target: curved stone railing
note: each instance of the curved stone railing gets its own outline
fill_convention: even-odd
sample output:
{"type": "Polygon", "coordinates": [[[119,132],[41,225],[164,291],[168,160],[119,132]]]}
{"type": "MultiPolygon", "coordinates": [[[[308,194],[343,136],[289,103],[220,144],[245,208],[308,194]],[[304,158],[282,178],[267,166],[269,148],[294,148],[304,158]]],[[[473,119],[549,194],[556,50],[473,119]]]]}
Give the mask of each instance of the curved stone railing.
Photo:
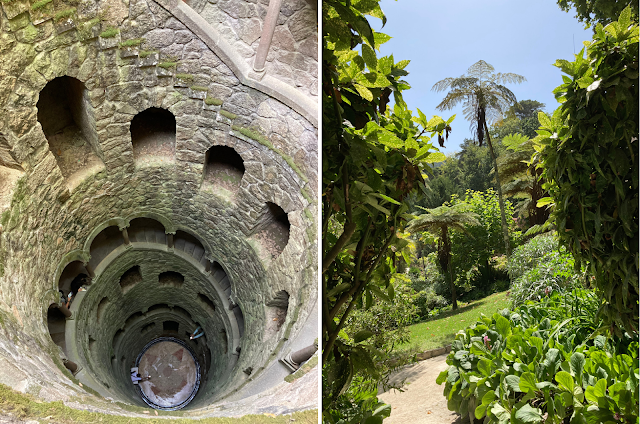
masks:
{"type": "Polygon", "coordinates": [[[216,29],[190,7],[182,1],[176,0],[154,0],[159,4],[202,40],[214,53],[220,57],[242,83],[279,100],[303,116],[317,128],[319,111],[317,101],[302,94],[295,88],[275,78],[263,73],[257,73],[246,63],[242,57],[219,33],[216,29]]]}

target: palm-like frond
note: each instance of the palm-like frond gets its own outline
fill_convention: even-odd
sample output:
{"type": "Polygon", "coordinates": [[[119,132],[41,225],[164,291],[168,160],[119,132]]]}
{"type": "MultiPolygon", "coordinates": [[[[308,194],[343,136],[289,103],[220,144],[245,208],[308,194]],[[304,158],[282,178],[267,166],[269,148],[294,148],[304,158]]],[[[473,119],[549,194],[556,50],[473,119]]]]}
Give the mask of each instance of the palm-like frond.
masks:
{"type": "Polygon", "coordinates": [[[484,136],[484,126],[497,122],[511,105],[517,101],[513,92],[503,85],[507,83],[520,83],[526,81],[525,77],[514,73],[494,73],[494,67],[484,61],[480,60],[467,69],[467,74],[456,78],[446,78],[435,83],[432,88],[433,91],[449,91],[437,108],[439,111],[449,110],[462,103],[464,116],[470,123],[470,130],[481,146],[484,136]]]}
{"type": "Polygon", "coordinates": [[[460,229],[463,230],[465,225],[480,225],[475,213],[466,211],[458,205],[450,206],[444,205],[433,209],[429,209],[428,213],[420,215],[411,221],[407,226],[407,230],[412,233],[428,230],[433,232],[443,227],[460,229]]]}

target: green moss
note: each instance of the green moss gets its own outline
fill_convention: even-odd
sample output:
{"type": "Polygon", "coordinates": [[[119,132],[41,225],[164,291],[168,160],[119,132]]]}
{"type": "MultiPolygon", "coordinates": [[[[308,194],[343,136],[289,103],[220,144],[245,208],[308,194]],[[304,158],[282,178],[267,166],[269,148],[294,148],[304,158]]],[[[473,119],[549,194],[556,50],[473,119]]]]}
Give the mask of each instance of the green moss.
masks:
{"type": "Polygon", "coordinates": [[[157,66],[164,69],[176,68],[176,67],[178,63],[177,61],[166,61],[159,63],[157,66]]]}
{"type": "Polygon", "coordinates": [[[131,47],[136,47],[141,45],[145,40],[144,38],[140,38],[136,39],[130,39],[120,43],[119,44],[120,47],[126,47],[124,48],[131,47]]]}
{"type": "Polygon", "coordinates": [[[219,113],[224,116],[228,118],[228,119],[235,120],[237,117],[237,115],[232,113],[225,110],[220,110],[219,113]]]}
{"type": "Polygon", "coordinates": [[[159,51],[149,50],[144,50],[139,52],[139,57],[143,59],[148,57],[154,54],[157,54],[158,52],[159,51]]]}
{"type": "Polygon", "coordinates": [[[0,0],[3,4],[8,4],[12,2],[14,0],[0,0]]]}
{"type": "Polygon", "coordinates": [[[69,18],[76,14],[76,9],[74,6],[73,8],[69,8],[58,12],[54,15],[54,20],[57,22],[61,21],[67,18],[69,18]]]}
{"type": "MultiPolygon", "coordinates": [[[[4,384],[0,384],[0,411],[8,413],[22,421],[42,419],[44,417],[48,417],[47,421],[64,424],[99,422],[109,424],[158,424],[165,423],[166,419],[155,417],[136,417],[106,414],[74,409],[67,406],[61,401],[51,402],[44,402],[29,394],[18,393],[4,384]]],[[[198,420],[200,424],[221,424],[228,423],[247,424],[251,423],[260,424],[286,424],[293,422],[304,424],[316,423],[318,419],[318,410],[296,412],[292,414],[272,417],[265,415],[248,415],[237,418],[209,418],[198,420]]],[[[172,424],[187,424],[193,422],[185,418],[176,418],[172,424]]],[[[158,411],[163,415],[180,415],[172,413],[165,413],[158,411]]],[[[139,408],[144,411],[149,412],[149,408],[139,408]]]]}
{"type": "Polygon", "coordinates": [[[317,366],[318,362],[318,357],[319,356],[315,355],[306,362],[306,363],[292,374],[286,376],[284,380],[289,383],[290,383],[303,376],[309,372],[312,369],[317,366]]]}
{"type": "Polygon", "coordinates": [[[0,219],[0,223],[2,226],[6,226],[10,218],[11,214],[10,210],[8,209],[3,212],[1,217],[0,219]]]}
{"type": "Polygon", "coordinates": [[[85,23],[85,24],[87,28],[91,28],[97,24],[101,22],[101,18],[97,17],[95,17],[85,23]]]}
{"type": "Polygon", "coordinates": [[[112,38],[116,36],[119,32],[119,29],[114,27],[112,27],[107,29],[100,34],[100,37],[105,38],[112,38]]]}
{"type": "Polygon", "coordinates": [[[194,76],[191,74],[187,74],[179,73],[175,75],[176,77],[177,78],[184,81],[188,81],[190,82],[194,81],[194,76]]]}
{"type": "Polygon", "coordinates": [[[38,10],[43,8],[47,5],[53,1],[54,0],[40,0],[32,5],[31,8],[33,11],[38,10]]]}
{"type": "Polygon", "coordinates": [[[304,209],[304,213],[308,220],[312,222],[313,222],[313,216],[311,212],[307,209],[304,209]]]}
{"type": "Polygon", "coordinates": [[[196,91],[207,91],[209,90],[208,87],[201,86],[197,86],[197,85],[195,86],[191,86],[190,89],[196,91]]]}
{"type": "Polygon", "coordinates": [[[206,97],[204,101],[205,101],[205,104],[210,106],[214,105],[215,106],[219,106],[223,104],[223,101],[219,99],[210,97],[206,97]]]}
{"type": "Polygon", "coordinates": [[[301,188],[301,193],[306,200],[311,204],[315,204],[315,200],[313,198],[307,191],[305,188],[301,188]]]}

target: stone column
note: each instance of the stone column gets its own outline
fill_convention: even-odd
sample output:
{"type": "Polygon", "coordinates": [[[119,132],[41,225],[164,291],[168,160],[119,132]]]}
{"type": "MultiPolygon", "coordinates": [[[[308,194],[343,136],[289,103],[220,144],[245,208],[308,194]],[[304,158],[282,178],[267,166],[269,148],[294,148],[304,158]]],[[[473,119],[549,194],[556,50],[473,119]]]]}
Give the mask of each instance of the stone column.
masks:
{"type": "Polygon", "coordinates": [[[317,350],[317,345],[315,343],[311,345],[297,351],[289,353],[286,357],[279,360],[293,372],[299,369],[300,365],[304,362],[310,359],[317,350]]]}
{"type": "Polygon", "coordinates": [[[259,44],[254,62],[253,69],[257,72],[262,72],[264,69],[265,62],[269,51],[275,29],[281,6],[283,0],[270,0],[266,17],[264,22],[259,44]]]}
{"type": "Polygon", "coordinates": [[[57,304],[57,307],[62,314],[67,318],[71,317],[72,315],[71,311],[63,304],[57,304]]]}
{"type": "Polygon", "coordinates": [[[91,279],[95,278],[95,274],[93,268],[87,263],[85,264],[84,265],[85,269],[87,272],[87,273],[91,279]]]}
{"type": "Polygon", "coordinates": [[[211,270],[211,260],[207,259],[205,265],[205,272],[209,273],[211,270]]]}
{"type": "Polygon", "coordinates": [[[125,245],[129,245],[130,244],[130,240],[128,234],[127,228],[125,226],[124,228],[120,228],[125,244],[125,245]]]}
{"type": "Polygon", "coordinates": [[[169,249],[172,249],[174,246],[174,234],[170,233],[168,233],[167,236],[167,244],[169,249]]]}

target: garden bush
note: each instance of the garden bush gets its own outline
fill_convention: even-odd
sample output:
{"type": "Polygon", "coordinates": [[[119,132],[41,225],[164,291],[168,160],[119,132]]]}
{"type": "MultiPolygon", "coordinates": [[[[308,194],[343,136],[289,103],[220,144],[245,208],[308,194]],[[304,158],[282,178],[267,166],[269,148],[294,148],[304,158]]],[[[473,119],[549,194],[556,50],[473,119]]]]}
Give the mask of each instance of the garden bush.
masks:
{"type": "Polygon", "coordinates": [[[556,294],[540,303],[529,302],[511,314],[507,309],[488,317],[483,315],[478,322],[457,334],[446,362],[451,366],[438,376],[437,384],[445,383],[444,394],[447,398],[449,409],[487,423],[528,423],[563,424],[638,423],[638,345],[637,334],[632,340],[627,333],[625,343],[601,335],[595,336],[591,329],[600,325],[594,318],[601,302],[591,291],[579,290],[568,296],[556,294]],[[583,297],[587,300],[579,309],[567,307],[567,302],[573,302],[583,297]]]}
{"type": "Polygon", "coordinates": [[[514,308],[523,304],[528,300],[539,300],[553,292],[567,293],[574,289],[582,286],[585,278],[585,273],[581,271],[575,271],[573,256],[568,253],[564,247],[559,247],[556,239],[550,236],[545,235],[536,237],[514,251],[507,267],[509,275],[512,281],[510,296],[514,308]]]}
{"type": "Polygon", "coordinates": [[[526,243],[514,249],[506,265],[509,276],[512,281],[517,279],[528,271],[536,267],[547,253],[558,249],[558,242],[552,233],[547,233],[536,236],[526,243]]]}

